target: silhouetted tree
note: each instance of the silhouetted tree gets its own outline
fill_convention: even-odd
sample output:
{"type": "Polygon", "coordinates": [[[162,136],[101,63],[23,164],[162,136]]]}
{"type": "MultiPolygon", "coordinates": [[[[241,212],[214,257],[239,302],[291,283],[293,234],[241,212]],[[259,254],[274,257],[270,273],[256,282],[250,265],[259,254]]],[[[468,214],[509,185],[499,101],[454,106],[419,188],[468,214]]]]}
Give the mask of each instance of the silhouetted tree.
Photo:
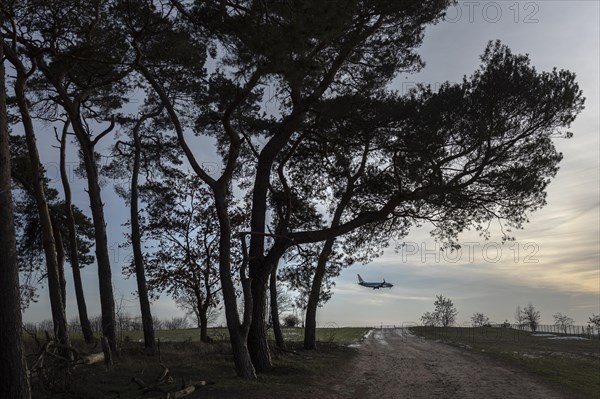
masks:
{"type": "Polygon", "coordinates": [[[439,321],[437,317],[434,313],[428,312],[427,312],[422,315],[420,319],[422,324],[425,326],[432,327],[438,327],[439,325],[439,321]]]}
{"type": "Polygon", "coordinates": [[[458,312],[455,307],[451,299],[442,297],[444,295],[439,295],[434,303],[435,307],[434,313],[440,322],[443,327],[451,326],[455,323],[458,312]]]}
{"type": "MultiPolygon", "coordinates": [[[[142,188],[146,204],[147,221],[142,229],[147,241],[156,243],[146,254],[146,263],[149,287],[155,292],[165,291],[175,298],[185,298],[192,297],[196,307],[193,312],[199,316],[201,341],[208,342],[208,310],[215,307],[220,303],[219,254],[219,229],[212,198],[207,186],[197,177],[173,176],[162,183],[148,183],[142,188]]],[[[232,213],[232,230],[239,231],[244,222],[244,215],[239,209],[236,215],[232,213]]]]}
{"type": "Polygon", "coordinates": [[[446,298],[442,295],[438,295],[434,303],[435,309],[432,313],[426,312],[421,318],[422,323],[427,326],[438,326],[447,327],[451,326],[455,323],[458,313],[451,299],[446,298]]]}
{"type": "Polygon", "coordinates": [[[68,118],[79,145],[86,172],[87,186],[95,232],[95,246],[100,297],[103,321],[103,333],[107,338],[113,353],[117,354],[116,341],[116,327],[112,281],[105,217],[99,179],[98,155],[95,150],[99,141],[114,129],[114,113],[126,100],[124,94],[128,87],[124,79],[133,69],[126,60],[135,57],[127,40],[112,28],[114,19],[112,5],[109,1],[73,3],[65,0],[48,2],[36,0],[11,3],[11,24],[3,24],[5,30],[16,28],[10,37],[17,37],[17,50],[32,60],[39,72],[36,76],[36,94],[40,97],[38,102],[45,111],[68,118]],[[108,127],[95,136],[91,126],[101,124],[108,127]]]}
{"type": "MultiPolygon", "coordinates": [[[[0,380],[0,396],[4,398],[27,399],[31,398],[29,381],[22,343],[21,326],[22,322],[21,315],[17,256],[11,190],[11,170],[9,146],[8,121],[6,103],[6,91],[4,61],[0,66],[0,221],[0,242],[2,246],[2,256],[0,256],[0,316],[0,367],[2,373],[0,380]]],[[[5,12],[4,8],[0,6],[0,24],[4,23],[5,12]]],[[[3,46],[0,46],[0,59],[4,60],[3,46]]]]}
{"type": "Polygon", "coordinates": [[[541,317],[541,313],[535,309],[534,305],[530,302],[527,306],[524,307],[522,311],[523,315],[523,321],[529,324],[532,331],[535,332],[537,329],[538,324],[541,317]]]}
{"type": "Polygon", "coordinates": [[[471,316],[471,321],[474,327],[482,327],[489,326],[490,324],[489,317],[484,314],[485,313],[481,313],[477,312],[479,313],[474,313],[472,317],[471,316]]]}
{"type": "MultiPolygon", "coordinates": [[[[89,252],[90,244],[78,238],[77,231],[77,220],[85,220],[92,229],[94,227],[91,223],[72,203],[72,196],[68,173],[66,167],[66,151],[67,143],[68,121],[64,124],[60,142],[60,174],[65,198],[64,205],[65,222],[67,230],[69,260],[72,268],[73,278],[79,317],[83,336],[86,343],[91,343],[94,339],[93,333],[87,312],[87,307],[81,278],[80,267],[91,262],[86,256],[80,256],[80,251],[89,252]]],[[[89,233],[88,237],[91,242],[93,235],[89,233]]]]}
{"type": "MultiPolygon", "coordinates": [[[[242,281],[252,283],[252,298],[247,294],[246,308],[253,303],[252,315],[239,322],[232,286],[228,281],[222,281],[226,313],[238,374],[253,378],[253,365],[259,372],[272,367],[266,338],[265,321],[266,288],[272,271],[289,245],[285,237],[285,245],[275,244],[268,250],[269,237],[266,227],[270,173],[278,157],[324,95],[353,89],[351,78],[363,89],[383,87],[399,70],[416,70],[422,64],[413,50],[420,42],[424,25],[437,20],[446,6],[447,1],[399,3],[394,5],[373,3],[365,7],[356,3],[341,1],[323,3],[311,0],[291,5],[275,2],[260,3],[248,2],[248,7],[240,7],[217,1],[199,2],[190,7],[174,0],[179,12],[197,31],[208,35],[209,53],[215,56],[219,55],[218,48],[226,51],[222,59],[237,72],[231,75],[219,70],[194,88],[201,112],[194,126],[199,133],[215,137],[224,165],[219,176],[211,176],[200,164],[187,143],[182,121],[189,112],[181,112],[181,97],[170,96],[172,85],[166,83],[159,64],[153,64],[147,48],[157,42],[135,38],[143,57],[138,63],[138,70],[150,83],[161,99],[170,116],[182,147],[192,168],[213,189],[224,241],[222,247],[222,279],[228,280],[230,233],[225,194],[238,168],[242,152],[256,150],[252,163],[254,171],[247,178],[252,190],[250,239],[248,256],[249,280],[242,276],[242,281]],[[274,82],[281,110],[276,118],[261,118],[256,102],[262,98],[261,84],[274,82]],[[255,140],[266,137],[265,146],[254,147],[255,140]],[[204,96],[206,81],[209,85],[207,92],[214,95],[207,102],[204,96]],[[251,330],[246,344],[246,326],[252,318],[251,330]],[[252,365],[248,364],[247,351],[252,356],[252,365]]],[[[202,58],[192,64],[182,65],[186,57],[171,58],[163,50],[162,57],[175,61],[172,65],[184,66],[186,79],[195,75],[202,58]]],[[[196,46],[185,53],[188,57],[201,47],[196,46]]]]}
{"type": "Polygon", "coordinates": [[[600,315],[592,314],[593,315],[589,317],[588,321],[588,325],[594,328],[600,332],[600,315]]]}
{"type": "MultiPolygon", "coordinates": [[[[362,238],[351,242],[373,243],[378,236],[382,242],[405,235],[412,226],[429,220],[434,226],[433,235],[447,246],[457,246],[456,235],[471,224],[485,236],[490,235],[486,221],[495,221],[520,229],[526,221],[527,209],[534,210],[545,204],[545,188],[555,174],[561,157],[551,142],[558,130],[569,125],[582,108],[583,100],[573,74],[565,71],[539,73],[529,65],[527,57],[513,54],[499,43],[490,43],[482,57],[482,67],[460,84],[444,84],[435,94],[429,87],[420,87],[405,96],[385,93],[365,98],[364,93],[322,101],[315,122],[299,129],[297,140],[314,141],[326,149],[335,133],[346,137],[346,146],[339,144],[324,152],[328,156],[299,156],[302,146],[291,142],[281,157],[281,162],[302,164],[297,173],[285,176],[280,184],[295,209],[306,209],[295,205],[300,201],[311,203],[321,201],[330,218],[343,197],[339,181],[345,182],[348,154],[356,154],[350,162],[359,163],[366,143],[371,142],[368,165],[354,190],[354,194],[339,226],[307,231],[286,231],[286,225],[277,230],[266,259],[276,259],[279,251],[295,245],[329,239],[334,236],[355,232],[362,238]],[[301,189],[310,186],[330,185],[332,189],[303,195],[301,189]],[[324,168],[318,165],[331,165],[327,174],[316,174],[324,168]],[[546,143],[541,146],[533,145],[533,141],[546,143]],[[287,151],[296,151],[296,158],[287,151]]],[[[281,180],[281,173],[274,174],[273,181],[281,180]]]]}
{"type": "MultiPolygon", "coordinates": [[[[63,263],[66,259],[71,265],[73,270],[74,282],[80,321],[86,342],[93,342],[93,336],[89,324],[79,269],[92,263],[95,259],[90,254],[93,243],[93,225],[87,216],[78,208],[70,204],[70,189],[63,156],[64,149],[61,143],[61,176],[65,189],[65,202],[59,200],[57,191],[49,186],[49,181],[46,177],[42,179],[52,226],[52,231],[56,242],[57,262],[59,267],[60,295],[65,306],[66,286],[63,263]],[[65,257],[66,252],[69,256],[65,257]]],[[[12,175],[14,183],[13,190],[15,201],[15,214],[18,240],[17,251],[20,261],[20,268],[23,273],[27,297],[23,298],[25,308],[28,301],[34,299],[36,286],[47,275],[41,224],[33,190],[30,156],[23,136],[10,136],[11,143],[12,175]]],[[[45,177],[45,171],[42,167],[41,172],[45,177]]]]}
{"type": "Polygon", "coordinates": [[[570,317],[559,312],[553,315],[554,321],[554,325],[557,326],[566,334],[569,327],[573,326],[574,322],[574,320],[570,317]]]}
{"type": "MultiPolygon", "coordinates": [[[[25,64],[17,51],[17,31],[12,31],[13,38],[12,43],[3,40],[4,53],[16,72],[16,77],[13,82],[13,87],[24,132],[27,152],[29,159],[29,174],[27,181],[23,181],[23,186],[27,187],[29,193],[35,200],[45,258],[46,274],[48,282],[51,310],[54,323],[54,334],[61,344],[70,346],[65,307],[66,301],[64,271],[64,255],[62,242],[56,242],[59,240],[56,222],[53,223],[49,208],[45,187],[45,178],[36,141],[36,135],[33,124],[33,120],[30,113],[29,101],[26,95],[26,88],[29,78],[36,70],[36,65],[33,61],[29,67],[25,64]]],[[[65,356],[70,356],[70,353],[65,352],[65,356]]]]}
{"type": "Polygon", "coordinates": [[[124,189],[121,185],[115,186],[117,193],[127,201],[130,207],[130,232],[128,236],[133,252],[133,263],[144,334],[144,343],[146,350],[153,352],[155,344],[153,321],[147,285],[144,258],[142,247],[142,239],[139,203],[139,190],[140,180],[148,176],[157,174],[165,178],[164,168],[180,163],[173,152],[173,143],[164,138],[157,126],[153,126],[148,123],[162,114],[162,107],[150,108],[145,104],[139,111],[139,115],[135,117],[121,117],[120,123],[129,133],[129,140],[118,140],[113,149],[114,159],[103,171],[111,177],[122,178],[130,178],[129,190],[124,189]]]}

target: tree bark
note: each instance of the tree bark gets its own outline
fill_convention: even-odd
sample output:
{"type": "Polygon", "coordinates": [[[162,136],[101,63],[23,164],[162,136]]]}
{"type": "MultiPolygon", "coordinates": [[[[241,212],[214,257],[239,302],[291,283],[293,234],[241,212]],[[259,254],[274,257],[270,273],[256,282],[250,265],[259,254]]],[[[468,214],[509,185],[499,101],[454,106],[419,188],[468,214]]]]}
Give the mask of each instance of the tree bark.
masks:
{"type": "MultiPolygon", "coordinates": [[[[197,305],[196,314],[198,319],[200,331],[200,341],[206,343],[210,342],[208,335],[208,310],[211,304],[212,298],[212,294],[209,283],[208,270],[204,274],[204,281],[206,289],[206,298],[204,298],[201,291],[199,286],[194,287],[194,294],[196,297],[196,301],[197,305]]],[[[207,259],[207,264],[209,261],[207,259]]]]}
{"type": "Polygon", "coordinates": [[[59,226],[55,216],[51,212],[50,214],[53,234],[54,235],[56,252],[58,270],[60,287],[61,296],[63,305],[63,311],[66,316],[66,281],[64,267],[65,258],[64,245],[62,234],[59,226]]]}
{"type": "Polygon", "coordinates": [[[270,294],[270,307],[272,323],[273,330],[275,338],[276,346],[285,349],[285,343],[279,319],[279,314],[277,292],[277,268],[274,268],[270,276],[270,282],[269,286],[270,294]]]}
{"type": "Polygon", "coordinates": [[[139,133],[140,128],[145,121],[151,115],[144,115],[138,122],[133,129],[134,153],[134,158],[131,185],[130,213],[131,225],[131,236],[134,258],[135,271],[142,321],[144,337],[144,345],[147,351],[154,353],[155,343],[155,339],[153,321],[148,294],[145,272],[144,260],[142,252],[141,241],[141,236],[138,211],[138,180],[140,167],[141,147],[141,141],[139,133]]]}
{"type": "Polygon", "coordinates": [[[208,310],[213,304],[213,295],[216,294],[212,292],[210,279],[211,259],[211,253],[205,243],[205,247],[207,251],[206,260],[206,268],[203,273],[204,284],[206,293],[205,299],[203,301],[202,295],[199,289],[196,290],[196,294],[198,306],[198,315],[200,323],[200,329],[201,341],[206,343],[210,342],[210,338],[208,336],[208,310]]]}
{"type": "Polygon", "coordinates": [[[113,354],[117,354],[115,304],[112,283],[112,276],[106,229],[106,223],[103,209],[103,205],[99,183],[99,175],[96,163],[93,145],[85,134],[80,121],[73,123],[84,157],[88,186],[88,192],[94,227],[95,239],[95,250],[98,269],[98,275],[102,320],[102,330],[103,334],[107,339],[113,354]]]}
{"type": "Polygon", "coordinates": [[[200,327],[200,336],[201,342],[205,342],[206,343],[210,342],[210,340],[208,336],[208,331],[207,327],[208,322],[207,313],[207,309],[201,308],[200,313],[199,311],[200,327]]]}
{"type": "Polygon", "coordinates": [[[267,281],[270,275],[270,269],[266,276],[253,274],[251,283],[252,299],[253,303],[252,320],[250,327],[248,338],[248,347],[252,361],[257,372],[266,372],[272,370],[273,366],[267,338],[267,333],[265,324],[267,291],[267,281]]]}
{"type": "MultiPolygon", "coordinates": [[[[0,62],[0,221],[0,244],[3,252],[0,258],[0,373],[0,398],[28,399],[31,397],[26,365],[22,346],[21,327],[22,323],[21,314],[18,271],[18,267],[11,186],[11,176],[8,127],[6,104],[6,93],[4,64],[0,62]]],[[[0,46],[0,59],[4,59],[3,46],[0,46]]],[[[0,24],[2,21],[2,15],[0,15],[0,24]]]]}
{"type": "Polygon", "coordinates": [[[305,324],[304,349],[311,350],[316,349],[316,315],[320,297],[322,281],[325,275],[328,259],[331,254],[335,238],[333,238],[326,241],[319,255],[317,266],[311,287],[306,311],[305,324]]]}
{"type": "Polygon", "coordinates": [[[65,207],[66,221],[68,230],[70,251],[69,256],[73,277],[73,282],[75,290],[79,318],[83,336],[86,343],[90,344],[94,342],[94,334],[89,320],[81,276],[80,270],[78,244],[75,223],[72,206],[72,197],[68,174],[66,167],[66,157],[67,123],[63,130],[61,139],[60,158],[60,169],[61,177],[65,198],[65,207]]]}
{"type": "Polygon", "coordinates": [[[44,189],[44,178],[36,142],[34,129],[25,92],[28,73],[18,57],[11,49],[5,47],[4,50],[9,61],[14,67],[16,71],[16,78],[14,88],[20,114],[25,134],[31,168],[31,182],[38,212],[46,263],[51,310],[54,326],[54,333],[59,342],[64,345],[70,346],[70,341],[68,335],[59,267],[57,256],[57,248],[53,231],[53,227],[44,189]]]}

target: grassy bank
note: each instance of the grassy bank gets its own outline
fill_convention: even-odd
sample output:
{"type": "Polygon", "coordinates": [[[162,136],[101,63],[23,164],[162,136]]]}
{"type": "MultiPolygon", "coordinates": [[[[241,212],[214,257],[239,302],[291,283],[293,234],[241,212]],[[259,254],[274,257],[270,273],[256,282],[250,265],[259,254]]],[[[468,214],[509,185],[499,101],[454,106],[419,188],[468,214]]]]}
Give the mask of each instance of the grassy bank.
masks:
{"type": "Polygon", "coordinates": [[[525,371],[540,376],[565,389],[587,398],[595,398],[600,396],[600,340],[590,340],[552,339],[541,336],[534,336],[529,332],[506,328],[454,328],[414,327],[410,329],[417,335],[430,339],[438,340],[470,351],[477,351],[512,365],[519,367],[525,371]]]}

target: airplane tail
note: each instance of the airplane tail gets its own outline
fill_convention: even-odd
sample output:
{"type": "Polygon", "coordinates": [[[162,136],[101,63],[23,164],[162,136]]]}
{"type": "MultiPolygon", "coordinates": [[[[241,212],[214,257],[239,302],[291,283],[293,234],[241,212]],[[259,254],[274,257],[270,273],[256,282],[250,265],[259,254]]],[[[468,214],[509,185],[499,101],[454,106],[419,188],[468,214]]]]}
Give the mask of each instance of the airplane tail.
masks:
{"type": "Polygon", "coordinates": [[[364,282],[360,275],[358,274],[357,274],[359,282],[360,283],[364,282]]]}

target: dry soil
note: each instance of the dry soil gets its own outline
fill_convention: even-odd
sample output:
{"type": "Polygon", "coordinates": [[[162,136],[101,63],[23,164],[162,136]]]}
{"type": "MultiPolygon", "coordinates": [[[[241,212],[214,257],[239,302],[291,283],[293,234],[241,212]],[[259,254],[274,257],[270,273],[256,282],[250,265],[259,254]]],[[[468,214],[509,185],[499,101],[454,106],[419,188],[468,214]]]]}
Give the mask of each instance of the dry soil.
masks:
{"type": "Polygon", "coordinates": [[[415,336],[405,329],[383,329],[373,331],[360,347],[359,354],[351,365],[334,381],[328,381],[321,389],[320,397],[342,399],[361,398],[426,399],[424,398],[489,399],[495,398],[502,399],[564,399],[568,397],[553,391],[547,384],[533,376],[515,368],[508,367],[486,356],[415,336]]]}

